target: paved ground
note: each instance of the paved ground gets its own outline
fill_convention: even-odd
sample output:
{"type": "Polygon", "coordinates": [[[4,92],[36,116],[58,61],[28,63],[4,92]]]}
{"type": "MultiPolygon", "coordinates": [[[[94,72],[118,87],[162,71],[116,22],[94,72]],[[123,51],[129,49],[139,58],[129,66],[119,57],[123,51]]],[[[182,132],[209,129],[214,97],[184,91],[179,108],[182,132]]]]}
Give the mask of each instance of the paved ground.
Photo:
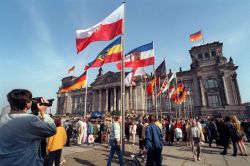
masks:
{"type": "MultiPolygon", "coordinates": [[[[232,149],[229,149],[229,153],[224,156],[219,154],[222,150],[221,148],[215,147],[210,148],[206,145],[202,145],[201,161],[194,162],[192,158],[192,153],[190,148],[180,145],[173,146],[164,146],[163,151],[163,165],[166,166],[196,166],[194,165],[201,166],[242,166],[250,166],[250,156],[241,156],[235,157],[231,156],[232,152],[232,149]]],[[[78,146],[65,147],[63,151],[64,157],[65,155],[66,162],[63,166],[84,166],[82,165],[91,166],[105,166],[108,158],[109,150],[106,144],[101,145],[96,143],[95,147],[86,147],[86,145],[78,146]]],[[[127,152],[125,157],[126,161],[128,161],[130,154],[138,149],[138,145],[126,145],[126,150],[127,152]]],[[[117,157],[115,155],[112,165],[116,166],[119,165],[117,157]]],[[[250,151],[250,144],[247,144],[248,153],[250,151]]]]}

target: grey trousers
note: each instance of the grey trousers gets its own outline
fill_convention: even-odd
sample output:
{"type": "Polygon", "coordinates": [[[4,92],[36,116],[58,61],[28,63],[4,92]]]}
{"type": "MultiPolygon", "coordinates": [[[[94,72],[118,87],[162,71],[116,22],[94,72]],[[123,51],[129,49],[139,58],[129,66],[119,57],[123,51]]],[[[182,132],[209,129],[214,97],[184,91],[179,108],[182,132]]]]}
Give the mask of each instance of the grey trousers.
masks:
{"type": "Polygon", "coordinates": [[[200,142],[191,141],[192,148],[193,156],[194,159],[198,159],[200,156],[200,142]]]}

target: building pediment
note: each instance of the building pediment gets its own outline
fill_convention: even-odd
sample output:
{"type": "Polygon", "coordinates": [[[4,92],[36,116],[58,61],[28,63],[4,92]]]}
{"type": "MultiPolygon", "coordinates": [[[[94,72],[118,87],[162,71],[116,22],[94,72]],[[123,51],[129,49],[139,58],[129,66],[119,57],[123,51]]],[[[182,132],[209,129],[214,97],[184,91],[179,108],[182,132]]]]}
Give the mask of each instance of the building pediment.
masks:
{"type": "Polygon", "coordinates": [[[91,85],[91,87],[103,85],[112,84],[119,82],[120,84],[120,72],[114,72],[110,71],[108,72],[103,75],[96,78],[95,80],[91,85]]]}

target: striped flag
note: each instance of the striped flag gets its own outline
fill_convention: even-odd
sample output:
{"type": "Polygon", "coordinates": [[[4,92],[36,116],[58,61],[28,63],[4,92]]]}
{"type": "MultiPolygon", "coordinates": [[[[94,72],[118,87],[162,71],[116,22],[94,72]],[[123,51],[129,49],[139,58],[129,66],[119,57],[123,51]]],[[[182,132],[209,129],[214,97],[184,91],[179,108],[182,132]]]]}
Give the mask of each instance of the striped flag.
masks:
{"type": "Polygon", "coordinates": [[[75,66],[71,67],[68,71],[68,75],[70,72],[74,72],[75,70],[75,66]]]}
{"type": "Polygon", "coordinates": [[[84,49],[92,42],[101,41],[106,41],[111,40],[115,37],[123,33],[123,29],[124,11],[124,4],[123,4],[102,21],[90,28],[86,29],[77,30],[76,33],[76,43],[77,53],[81,52],[84,49]]]}
{"type": "Polygon", "coordinates": [[[160,94],[161,95],[162,92],[168,84],[168,77],[167,75],[163,82],[159,91],[157,94],[157,98],[160,94]]]}
{"type": "MultiPolygon", "coordinates": [[[[144,67],[155,64],[154,63],[154,59],[153,42],[146,44],[142,46],[136,48],[132,50],[128,53],[125,55],[124,62],[125,68],[131,68],[144,67]]],[[[116,65],[119,70],[121,70],[121,62],[120,62],[116,64],[116,65]]]]}
{"type": "Polygon", "coordinates": [[[113,62],[120,61],[122,58],[121,52],[122,48],[121,43],[121,37],[119,37],[105,48],[101,51],[95,59],[95,60],[91,62],[87,65],[86,65],[84,70],[88,70],[89,68],[96,67],[100,67],[104,64],[113,62]]]}
{"type": "Polygon", "coordinates": [[[195,33],[190,35],[190,41],[193,42],[203,38],[203,36],[201,30],[195,33]]]}
{"type": "Polygon", "coordinates": [[[66,87],[64,87],[60,88],[59,92],[62,93],[63,93],[74,90],[79,89],[87,85],[87,72],[85,71],[82,75],[75,79],[72,84],[71,84],[66,87]]]}
{"type": "Polygon", "coordinates": [[[173,73],[167,84],[163,90],[162,89],[162,93],[163,93],[168,90],[169,97],[171,98],[171,97],[175,91],[175,90],[177,86],[176,84],[177,80],[176,73],[173,73]]]}

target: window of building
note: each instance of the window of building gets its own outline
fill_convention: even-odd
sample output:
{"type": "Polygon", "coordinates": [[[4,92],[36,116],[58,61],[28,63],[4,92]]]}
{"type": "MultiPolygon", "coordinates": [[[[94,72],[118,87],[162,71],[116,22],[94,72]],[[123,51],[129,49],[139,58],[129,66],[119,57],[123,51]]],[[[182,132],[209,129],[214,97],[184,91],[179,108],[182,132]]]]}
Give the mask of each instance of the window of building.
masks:
{"type": "Polygon", "coordinates": [[[217,107],[221,105],[220,103],[219,96],[217,95],[209,95],[208,98],[208,105],[211,107],[217,107]]]}
{"type": "Polygon", "coordinates": [[[216,52],[214,51],[212,51],[211,54],[212,57],[215,57],[216,56],[216,52]]]}
{"type": "Polygon", "coordinates": [[[213,88],[218,87],[218,84],[216,80],[214,79],[210,79],[206,81],[206,88],[213,88]]]}
{"type": "Polygon", "coordinates": [[[203,59],[203,55],[202,54],[198,54],[198,59],[201,60],[203,59]]]}
{"type": "Polygon", "coordinates": [[[209,59],[210,57],[209,53],[206,52],[204,55],[205,59],[209,59]]]}

